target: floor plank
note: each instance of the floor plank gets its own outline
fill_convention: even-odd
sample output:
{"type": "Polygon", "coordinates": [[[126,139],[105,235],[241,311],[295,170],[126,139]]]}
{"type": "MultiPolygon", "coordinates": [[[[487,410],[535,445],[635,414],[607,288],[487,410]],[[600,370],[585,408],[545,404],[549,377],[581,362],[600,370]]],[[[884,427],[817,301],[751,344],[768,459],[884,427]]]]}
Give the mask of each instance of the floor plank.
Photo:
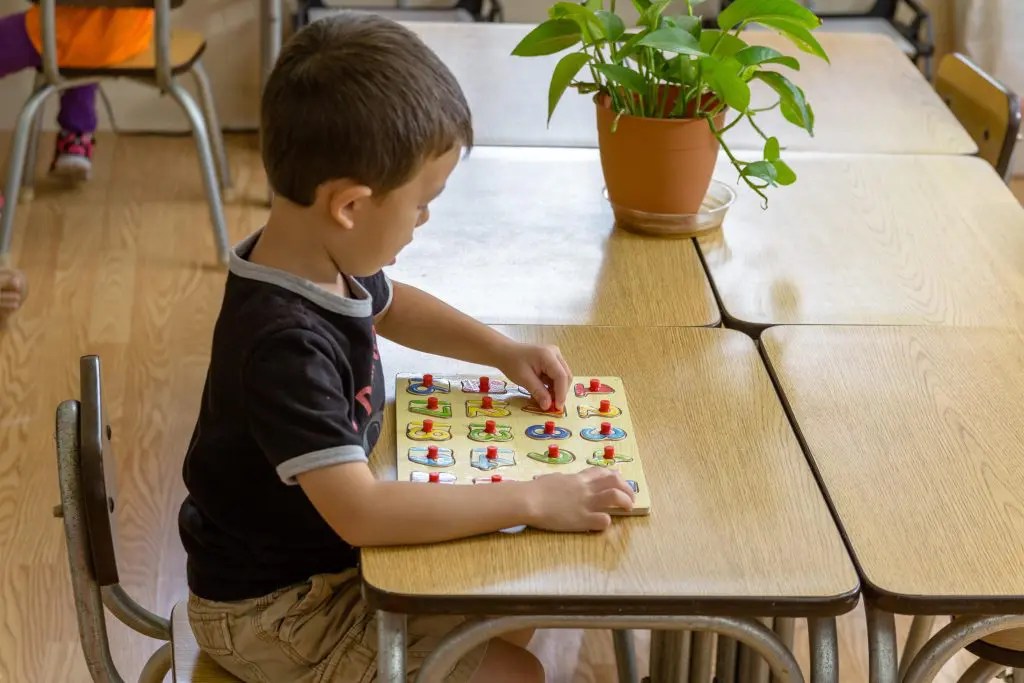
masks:
{"type": "MultiPolygon", "coordinates": [[[[85,353],[100,353],[113,426],[120,490],[120,554],[125,588],[147,607],[164,615],[185,595],[184,558],[174,521],[183,490],[179,469],[193,424],[205,372],[212,325],[220,302],[224,272],[215,266],[214,249],[195,157],[189,138],[103,136],[98,147],[94,180],[82,189],[67,190],[41,180],[34,204],[20,207],[11,257],[27,274],[31,289],[26,305],[0,333],[0,681],[83,683],[90,680],[80,651],[61,528],[49,511],[57,499],[53,443],[53,412],[59,401],[77,395],[77,358],[85,353]]],[[[616,679],[609,632],[540,632],[532,646],[546,664],[550,681],[560,683],[610,683],[616,679]]],[[[240,199],[225,208],[233,242],[259,225],[267,213],[260,203],[266,196],[254,137],[230,138],[229,153],[240,199]]],[[[842,683],[866,681],[863,616],[858,610],[840,621],[842,683]]],[[[134,679],[156,645],[108,619],[114,656],[126,679],[134,679]]],[[[963,657],[943,675],[947,682],[970,661],[963,657]]],[[[647,633],[637,638],[644,670],[647,633]]],[[[800,658],[807,665],[806,635],[800,635],[800,658]]],[[[0,136],[0,158],[6,150],[8,138],[0,136]]],[[[1015,185],[1024,199],[1024,181],[1015,185]]]]}

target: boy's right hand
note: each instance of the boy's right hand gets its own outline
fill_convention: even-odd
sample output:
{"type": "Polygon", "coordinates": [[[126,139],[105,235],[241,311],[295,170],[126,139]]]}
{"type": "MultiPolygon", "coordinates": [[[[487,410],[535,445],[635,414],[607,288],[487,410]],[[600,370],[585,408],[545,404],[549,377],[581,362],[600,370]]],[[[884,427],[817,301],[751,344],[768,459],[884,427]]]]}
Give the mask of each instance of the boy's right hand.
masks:
{"type": "Polygon", "coordinates": [[[541,530],[569,532],[600,531],[610,527],[611,518],[607,511],[611,508],[621,508],[627,511],[633,509],[634,492],[617,471],[599,467],[593,467],[576,474],[553,474],[539,477],[528,484],[534,488],[531,519],[528,525],[541,530]]]}

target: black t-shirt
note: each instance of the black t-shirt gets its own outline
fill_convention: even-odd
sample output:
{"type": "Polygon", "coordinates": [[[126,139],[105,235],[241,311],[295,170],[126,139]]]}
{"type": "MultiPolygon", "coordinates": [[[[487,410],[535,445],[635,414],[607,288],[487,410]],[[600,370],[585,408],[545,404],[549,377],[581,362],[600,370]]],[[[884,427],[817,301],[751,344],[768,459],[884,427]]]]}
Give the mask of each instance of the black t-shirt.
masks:
{"type": "Polygon", "coordinates": [[[242,242],[231,256],[223,304],[214,331],[210,364],[198,418],[182,471],[188,492],[179,514],[179,529],[188,557],[188,583],[193,593],[208,600],[231,601],[260,597],[318,574],[339,572],[357,566],[358,552],[336,536],[294,481],[297,475],[334,464],[365,461],[380,435],[385,394],[373,320],[390,305],[391,284],[382,272],[368,278],[347,278],[352,298],[343,298],[289,274],[247,261],[259,233],[242,242]]]}

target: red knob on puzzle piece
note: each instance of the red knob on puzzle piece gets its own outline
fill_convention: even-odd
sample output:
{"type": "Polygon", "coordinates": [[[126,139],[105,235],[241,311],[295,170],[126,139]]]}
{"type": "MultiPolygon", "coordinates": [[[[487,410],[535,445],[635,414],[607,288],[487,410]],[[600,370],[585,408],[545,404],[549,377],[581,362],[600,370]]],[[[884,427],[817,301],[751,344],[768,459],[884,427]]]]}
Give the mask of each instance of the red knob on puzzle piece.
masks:
{"type": "Polygon", "coordinates": [[[490,460],[495,460],[498,456],[498,446],[488,446],[486,450],[486,458],[490,460]]]}
{"type": "Polygon", "coordinates": [[[490,479],[492,483],[498,483],[502,481],[502,475],[498,474],[493,474],[490,479]]]}
{"type": "Polygon", "coordinates": [[[438,398],[434,396],[430,396],[427,400],[427,410],[438,410],[438,398]]]}
{"type": "Polygon", "coordinates": [[[589,388],[591,392],[597,392],[600,388],[601,384],[599,379],[595,378],[591,378],[589,384],[589,388]]]}
{"type": "Polygon", "coordinates": [[[479,381],[479,387],[481,393],[488,393],[490,390],[490,381],[488,377],[482,376],[479,381]]]}
{"type": "Polygon", "coordinates": [[[493,401],[492,397],[488,396],[484,396],[482,399],[482,408],[488,410],[493,409],[493,401]]]}
{"type": "Polygon", "coordinates": [[[429,472],[428,479],[430,483],[440,483],[440,473],[436,472],[429,472]]]}
{"type": "Polygon", "coordinates": [[[611,423],[607,422],[602,422],[600,426],[600,434],[605,435],[610,435],[612,431],[612,427],[611,423]]]}
{"type": "Polygon", "coordinates": [[[437,446],[430,445],[432,446],[428,446],[427,452],[427,457],[432,460],[438,459],[438,454],[439,450],[437,446]]]}
{"type": "Polygon", "coordinates": [[[492,434],[496,433],[496,423],[492,420],[487,420],[485,424],[485,432],[488,434],[492,434]]]}
{"type": "Polygon", "coordinates": [[[544,427],[544,433],[549,435],[554,434],[555,430],[555,422],[551,421],[546,421],[544,427]]]}
{"type": "Polygon", "coordinates": [[[609,400],[605,399],[600,401],[599,408],[600,413],[609,413],[611,410],[611,404],[609,400]]]}
{"type": "Polygon", "coordinates": [[[604,448],[604,458],[608,460],[614,460],[615,456],[615,447],[612,445],[605,445],[604,448]]]}
{"type": "Polygon", "coordinates": [[[422,386],[429,388],[433,386],[433,375],[429,374],[424,374],[422,380],[422,386]]]}
{"type": "Polygon", "coordinates": [[[434,430],[434,424],[433,420],[429,419],[424,419],[422,422],[422,429],[423,433],[427,434],[431,434],[434,430]]]}
{"type": "Polygon", "coordinates": [[[548,457],[552,459],[557,459],[559,456],[559,446],[554,444],[548,446],[548,457]]]}

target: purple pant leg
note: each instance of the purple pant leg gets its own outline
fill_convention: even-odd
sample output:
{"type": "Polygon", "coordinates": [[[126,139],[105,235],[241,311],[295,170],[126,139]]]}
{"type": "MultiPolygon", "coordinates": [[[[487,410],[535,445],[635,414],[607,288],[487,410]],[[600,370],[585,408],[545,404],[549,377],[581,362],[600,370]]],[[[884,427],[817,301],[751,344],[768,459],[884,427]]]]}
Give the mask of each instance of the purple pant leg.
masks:
{"type": "MultiPolygon", "coordinates": [[[[0,17],[0,77],[29,68],[37,68],[41,66],[41,58],[31,41],[26,30],[24,13],[0,17]]],[[[61,128],[79,134],[93,133],[97,126],[95,106],[96,85],[92,84],[68,90],[62,94],[58,122],[61,128]]]]}

